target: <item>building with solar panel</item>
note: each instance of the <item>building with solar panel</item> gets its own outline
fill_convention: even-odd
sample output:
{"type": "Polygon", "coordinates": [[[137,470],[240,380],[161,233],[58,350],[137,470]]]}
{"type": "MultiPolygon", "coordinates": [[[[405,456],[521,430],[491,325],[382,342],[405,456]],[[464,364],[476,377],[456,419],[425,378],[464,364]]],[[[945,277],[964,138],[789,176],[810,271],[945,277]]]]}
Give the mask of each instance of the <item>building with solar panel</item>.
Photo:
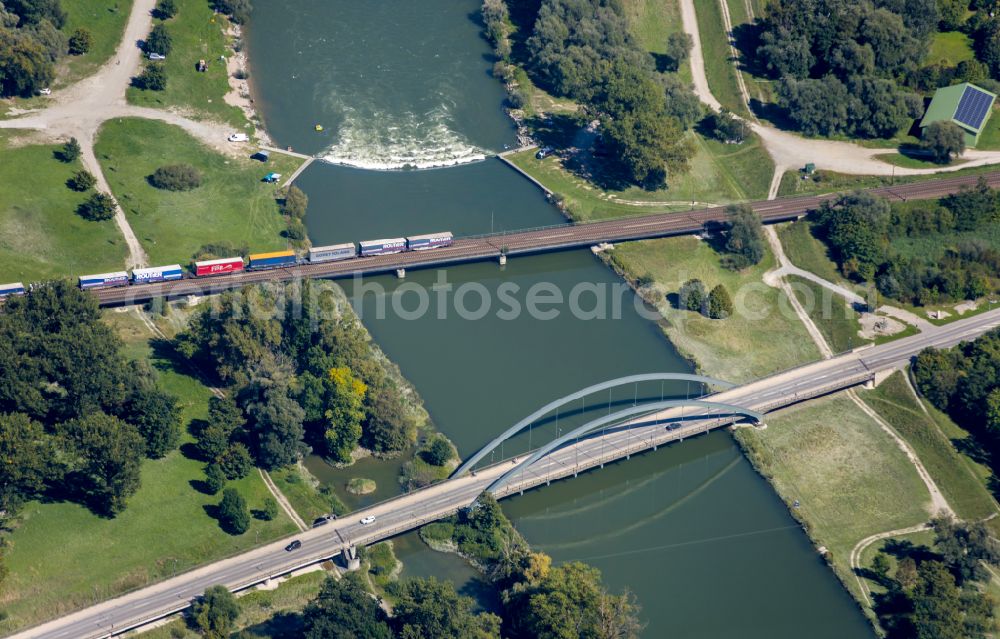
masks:
{"type": "Polygon", "coordinates": [[[964,83],[937,90],[920,123],[921,131],[934,122],[949,121],[959,126],[965,133],[965,144],[967,148],[974,148],[978,142],[981,133],[989,119],[997,95],[970,83],[964,83]]]}

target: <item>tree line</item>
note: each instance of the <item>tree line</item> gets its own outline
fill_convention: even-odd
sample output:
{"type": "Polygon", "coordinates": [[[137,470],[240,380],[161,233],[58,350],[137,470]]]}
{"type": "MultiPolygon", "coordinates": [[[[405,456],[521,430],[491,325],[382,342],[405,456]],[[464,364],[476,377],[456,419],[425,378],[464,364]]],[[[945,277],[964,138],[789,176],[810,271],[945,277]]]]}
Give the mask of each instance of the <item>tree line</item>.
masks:
{"type": "Polygon", "coordinates": [[[934,537],[933,547],[918,546],[906,541],[889,541],[874,559],[872,567],[864,570],[865,576],[882,585],[884,592],[873,594],[875,611],[888,639],[984,639],[996,631],[995,600],[984,590],[991,576],[985,565],[1000,562],[1000,549],[983,522],[968,524],[956,522],[950,516],[939,516],[931,521],[934,537]]]}
{"type": "MultiPolygon", "coordinates": [[[[542,0],[526,43],[525,68],[535,82],[555,95],[569,97],[583,105],[586,117],[599,119],[601,124],[601,143],[626,181],[652,189],[665,185],[669,174],[686,172],[694,150],[684,137],[685,130],[701,117],[701,107],[689,86],[679,80],[676,73],[658,73],[651,56],[639,46],[631,34],[622,2],[618,0],[542,0]]],[[[688,53],[690,42],[675,37],[669,42],[673,69],[688,53]]]]}
{"type": "Polygon", "coordinates": [[[854,280],[874,283],[882,295],[916,305],[978,299],[1000,290],[1000,254],[991,243],[975,236],[995,227],[1000,211],[997,194],[981,178],[975,187],[967,187],[935,202],[891,205],[883,198],[860,192],[841,196],[833,202],[826,202],[808,216],[818,237],[826,243],[844,275],[854,280]],[[933,249],[917,254],[902,254],[893,247],[893,242],[902,239],[922,241],[933,249]]]}
{"type": "Polygon", "coordinates": [[[27,97],[48,86],[55,77],[55,65],[67,55],[83,55],[89,51],[93,43],[93,36],[86,28],[79,28],[69,33],[65,31],[67,15],[59,0],[6,0],[0,3],[0,97],[22,96],[27,97]]]}
{"type": "Polygon", "coordinates": [[[9,519],[23,502],[34,498],[65,499],[80,502],[101,515],[113,516],[125,509],[128,498],[139,489],[142,458],[160,458],[178,446],[180,412],[176,399],[158,388],[155,373],[146,362],[129,362],[123,357],[121,340],[101,321],[96,299],[64,281],[35,285],[31,295],[7,300],[0,311],[0,457],[6,461],[0,473],[0,508],[9,519]]]}
{"type": "Polygon", "coordinates": [[[417,422],[410,407],[403,401],[403,391],[372,352],[366,332],[353,316],[342,313],[328,283],[304,281],[282,285],[253,286],[224,294],[193,317],[188,328],[175,339],[175,348],[182,358],[210,375],[215,383],[226,390],[227,398],[212,399],[209,419],[196,427],[197,448],[206,460],[227,470],[227,460],[251,459],[253,463],[269,470],[294,463],[311,448],[337,463],[350,462],[352,450],[361,445],[379,455],[394,455],[415,444],[417,422]]]}

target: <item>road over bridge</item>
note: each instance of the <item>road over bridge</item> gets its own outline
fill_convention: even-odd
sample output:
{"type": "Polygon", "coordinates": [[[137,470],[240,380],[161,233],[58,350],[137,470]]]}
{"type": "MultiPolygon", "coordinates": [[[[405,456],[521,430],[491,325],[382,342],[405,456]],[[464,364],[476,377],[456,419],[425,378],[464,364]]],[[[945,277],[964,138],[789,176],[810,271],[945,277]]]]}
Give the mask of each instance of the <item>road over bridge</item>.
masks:
{"type": "MultiPolygon", "coordinates": [[[[370,544],[445,517],[470,504],[481,493],[510,470],[517,469],[494,493],[499,498],[617,460],[672,441],[722,426],[738,418],[703,408],[699,418],[689,411],[681,429],[667,431],[662,422],[677,419],[672,408],[607,431],[558,448],[528,468],[521,469],[510,459],[399,497],[294,536],[303,542],[300,550],[284,552],[288,538],[206,566],[14,635],[18,639],[93,639],[113,636],[184,609],[209,586],[222,583],[234,590],[247,588],[299,568],[332,558],[346,546],[370,544]],[[364,527],[358,521],[367,514],[376,516],[375,522],[364,527]]],[[[1000,325],[1000,309],[996,309],[879,346],[864,349],[788,371],[700,398],[764,413],[866,382],[877,374],[898,368],[926,347],[945,347],[969,340],[1000,325]]]]}
{"type": "MultiPolygon", "coordinates": [[[[102,306],[116,306],[143,303],[154,298],[169,298],[216,293],[254,283],[293,280],[301,278],[342,278],[391,272],[401,268],[425,268],[498,258],[501,254],[518,255],[585,247],[601,243],[683,235],[701,232],[707,224],[725,220],[724,207],[716,207],[685,212],[662,213],[585,223],[578,223],[485,236],[458,238],[450,246],[427,251],[416,251],[315,264],[304,264],[288,268],[144,285],[94,291],[102,306]]],[[[956,192],[962,187],[974,185],[980,176],[959,176],[868,190],[873,194],[897,200],[936,198],[956,192]]],[[[752,203],[753,207],[768,224],[797,218],[837,195],[823,195],[779,199],[752,203]]],[[[1000,188],[1000,171],[982,175],[990,186],[1000,188]]]]}

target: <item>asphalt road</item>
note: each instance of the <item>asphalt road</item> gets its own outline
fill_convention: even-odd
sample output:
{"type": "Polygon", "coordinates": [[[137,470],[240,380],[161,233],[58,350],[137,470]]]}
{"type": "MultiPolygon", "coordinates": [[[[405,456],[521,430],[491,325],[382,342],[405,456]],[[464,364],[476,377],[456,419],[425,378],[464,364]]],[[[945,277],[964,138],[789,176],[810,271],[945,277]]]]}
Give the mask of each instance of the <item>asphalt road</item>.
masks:
{"type": "MultiPolygon", "coordinates": [[[[482,237],[458,238],[451,246],[425,251],[416,251],[315,264],[305,264],[287,268],[125,287],[93,291],[103,306],[118,306],[145,302],[157,297],[170,298],[217,293],[249,284],[271,281],[286,281],[304,278],[343,278],[392,272],[400,268],[425,268],[498,258],[503,250],[510,256],[590,246],[601,243],[700,233],[708,223],[724,221],[725,215],[723,206],[686,212],[663,213],[594,222],[570,224],[482,237]]],[[[901,200],[938,198],[974,184],[983,176],[992,187],[1000,187],[1000,171],[976,176],[952,177],[896,186],[871,189],[871,193],[892,199],[901,200]]],[[[818,207],[823,201],[834,199],[836,195],[787,198],[751,203],[765,222],[772,223],[794,219],[818,207]]]]}
{"type": "MultiPolygon", "coordinates": [[[[344,546],[370,544],[443,517],[471,503],[487,486],[517,464],[508,460],[470,474],[404,495],[344,517],[329,524],[204,567],[14,635],[18,639],[89,639],[112,636],[182,609],[209,586],[222,583],[233,589],[241,589],[337,555],[344,546]],[[292,538],[302,540],[302,548],[288,553],[283,548],[292,538]],[[361,517],[376,515],[373,525],[360,525],[361,517]]],[[[898,368],[926,347],[945,347],[969,340],[1000,325],[1000,308],[916,335],[801,367],[710,396],[712,400],[740,405],[765,412],[864,382],[878,372],[898,368]]],[[[513,477],[498,495],[503,496],[606,463],[673,440],[688,437],[725,423],[714,411],[701,409],[701,419],[693,419],[698,413],[689,409],[683,428],[668,432],[663,426],[664,421],[676,419],[676,409],[632,422],[629,428],[617,428],[560,449],[513,477]]]]}

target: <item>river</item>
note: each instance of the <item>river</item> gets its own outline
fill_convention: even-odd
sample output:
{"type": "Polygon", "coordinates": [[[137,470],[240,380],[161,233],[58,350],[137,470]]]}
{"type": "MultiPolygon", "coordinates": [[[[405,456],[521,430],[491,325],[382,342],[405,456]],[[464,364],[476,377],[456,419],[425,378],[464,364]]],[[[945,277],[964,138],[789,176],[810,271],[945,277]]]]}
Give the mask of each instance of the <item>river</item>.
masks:
{"type": "MultiPolygon", "coordinates": [[[[478,35],[476,0],[370,0],[361,4],[338,0],[257,0],[249,40],[256,99],[274,141],[340,163],[314,163],[298,184],[311,196],[307,223],[312,241],[321,244],[444,229],[466,234],[561,223],[561,218],[536,189],[497,161],[467,162],[513,143],[513,130],[501,109],[502,89],[489,75],[488,46],[478,35]],[[366,170],[454,164],[453,168],[391,171],[366,170]]],[[[613,589],[630,588],[642,606],[646,637],[869,637],[870,627],[766,482],[757,476],[726,433],[719,433],[674,445],[503,501],[504,509],[530,543],[561,561],[580,559],[599,567],[613,589]]],[[[404,282],[389,276],[344,283],[375,340],[420,392],[435,423],[467,456],[507,426],[551,400],[592,383],[634,373],[690,370],[633,294],[588,250],[512,259],[504,269],[494,262],[408,273],[404,282]],[[532,292],[563,299],[528,312],[532,292]],[[513,299],[522,311],[508,314],[513,299]]],[[[616,404],[659,394],[676,396],[698,391],[686,385],[648,385],[588,399],[579,409],[552,416],[527,436],[505,446],[506,457],[616,404]]],[[[491,607],[472,571],[457,558],[430,552],[411,534],[396,540],[405,575],[439,575],[491,607]]],[[[393,468],[352,470],[380,476],[378,499],[393,493],[393,468]]]]}

